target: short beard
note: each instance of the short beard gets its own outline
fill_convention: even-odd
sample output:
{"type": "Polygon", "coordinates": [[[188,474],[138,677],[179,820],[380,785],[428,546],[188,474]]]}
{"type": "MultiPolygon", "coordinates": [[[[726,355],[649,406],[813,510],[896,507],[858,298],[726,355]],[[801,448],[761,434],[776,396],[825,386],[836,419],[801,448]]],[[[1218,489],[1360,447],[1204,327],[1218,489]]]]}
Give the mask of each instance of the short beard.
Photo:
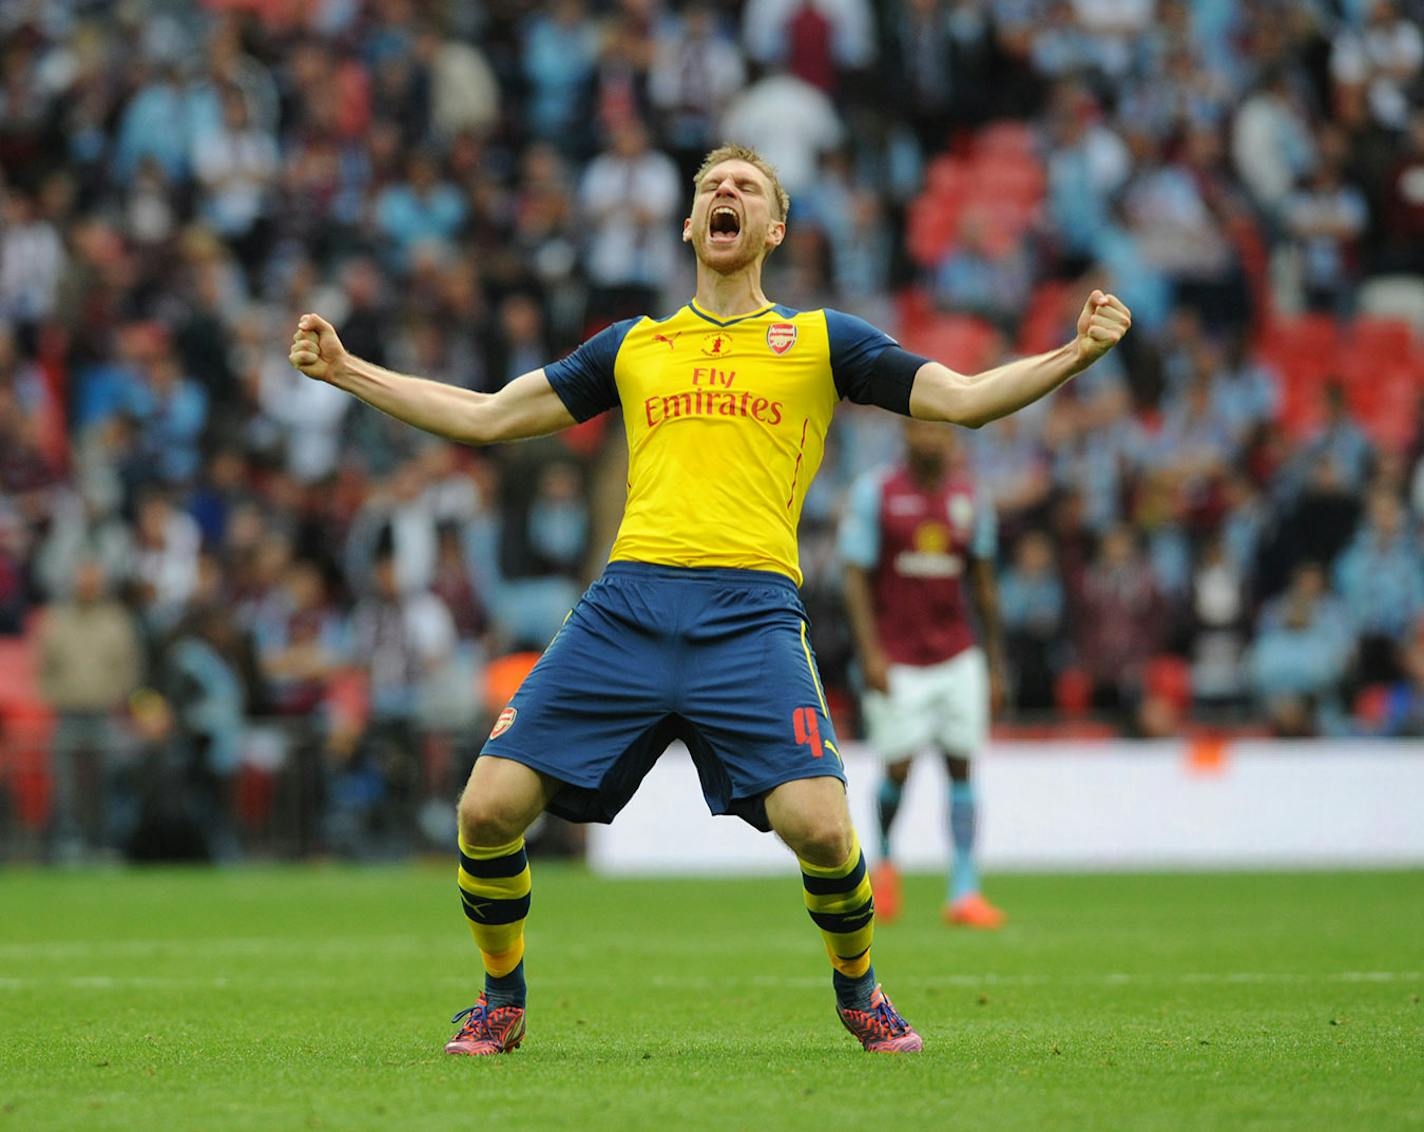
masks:
{"type": "Polygon", "coordinates": [[[723,259],[719,262],[712,261],[709,255],[713,250],[705,233],[693,237],[694,250],[699,262],[719,274],[725,276],[734,275],[759,261],[765,255],[757,250],[765,245],[765,234],[763,231],[760,240],[745,239],[740,245],[736,259],[723,259]]]}

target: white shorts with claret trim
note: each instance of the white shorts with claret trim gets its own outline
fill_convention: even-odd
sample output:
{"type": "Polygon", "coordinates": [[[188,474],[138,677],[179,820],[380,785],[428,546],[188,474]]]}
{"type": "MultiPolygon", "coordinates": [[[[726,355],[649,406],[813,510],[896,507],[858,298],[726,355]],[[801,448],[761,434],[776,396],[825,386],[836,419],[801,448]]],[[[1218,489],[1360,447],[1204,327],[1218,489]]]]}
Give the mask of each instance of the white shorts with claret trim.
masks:
{"type": "Polygon", "coordinates": [[[989,676],[983,649],[974,646],[939,664],[924,666],[891,664],[888,676],[889,694],[867,691],[862,703],[869,744],[880,757],[892,761],[906,758],[932,747],[946,754],[966,758],[974,756],[986,742],[989,723],[989,676]]]}

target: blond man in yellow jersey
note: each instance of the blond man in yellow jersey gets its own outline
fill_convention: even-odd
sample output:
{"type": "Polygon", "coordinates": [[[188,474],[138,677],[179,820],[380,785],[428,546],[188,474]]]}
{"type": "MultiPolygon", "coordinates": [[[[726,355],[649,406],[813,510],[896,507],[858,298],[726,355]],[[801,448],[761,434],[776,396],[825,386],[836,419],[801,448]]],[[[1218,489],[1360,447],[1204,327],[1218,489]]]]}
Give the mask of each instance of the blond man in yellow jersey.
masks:
{"type": "Polygon", "coordinates": [[[452,440],[483,445],[547,434],[621,405],[630,454],[627,507],[605,574],[586,593],[493,729],[459,802],[459,885],[463,907],[483,960],[486,990],[461,1014],[448,1053],[483,1055],[510,1051],[524,1039],[524,924],[532,891],[523,832],[544,809],[578,820],[612,821],[663,749],[680,738],[692,753],[709,807],[778,833],[800,861],[805,902],[830,955],[839,1018],[868,1051],[914,1052],[923,1044],[876,984],[870,956],[874,901],[845,800],[844,775],[798,598],[797,521],[837,402],[843,397],[925,420],[978,427],[1045,396],[1114,346],[1130,326],[1130,312],[1118,299],[1095,290],[1084,305],[1071,343],[970,377],[903,350],[891,338],[858,319],[830,310],[797,312],[770,302],[760,287],[763,261],[784,239],[789,201],[772,168],[752,150],[727,145],[709,155],[695,178],[692,207],[682,232],[697,258],[697,292],[691,303],[664,319],[638,318],[613,325],[564,358],[489,395],[389,371],[347,354],[331,324],[315,314],[301,315],[289,354],[293,366],[417,427],[452,440]]]}

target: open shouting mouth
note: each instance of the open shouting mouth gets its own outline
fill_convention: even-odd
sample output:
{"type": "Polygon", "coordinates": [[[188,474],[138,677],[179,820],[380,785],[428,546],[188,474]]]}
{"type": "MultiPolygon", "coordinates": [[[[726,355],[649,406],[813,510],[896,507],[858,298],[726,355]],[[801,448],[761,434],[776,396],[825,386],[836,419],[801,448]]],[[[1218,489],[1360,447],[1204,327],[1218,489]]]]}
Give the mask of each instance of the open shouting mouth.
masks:
{"type": "Polygon", "coordinates": [[[718,205],[713,207],[708,222],[709,241],[715,245],[730,245],[736,242],[740,234],[742,221],[740,216],[735,209],[728,205],[718,205]]]}

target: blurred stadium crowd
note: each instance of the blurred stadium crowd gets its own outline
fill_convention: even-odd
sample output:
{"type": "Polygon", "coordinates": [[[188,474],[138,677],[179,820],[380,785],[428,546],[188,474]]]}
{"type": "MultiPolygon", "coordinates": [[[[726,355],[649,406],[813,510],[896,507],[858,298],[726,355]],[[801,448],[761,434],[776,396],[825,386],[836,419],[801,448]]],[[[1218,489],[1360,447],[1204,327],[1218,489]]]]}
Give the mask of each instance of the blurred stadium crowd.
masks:
{"type": "MultiPolygon", "coordinates": [[[[755,144],[777,165],[793,199],[789,239],[768,264],[766,291],[783,304],[851,309],[962,371],[1062,341],[1089,286],[1112,286],[1134,309],[1136,328],[1119,353],[1045,404],[962,439],[1001,516],[1001,595],[1015,690],[1006,728],[1167,734],[1203,724],[1296,734],[1424,734],[1424,123],[1420,7],[1406,0],[690,0],[458,0],[9,0],[0,7],[0,698],[3,810],[33,825],[54,814],[59,845],[134,829],[167,804],[200,808],[210,852],[225,853],[268,822],[290,832],[291,851],[409,843],[412,828],[443,839],[447,797],[509,688],[602,562],[622,500],[621,429],[603,419],[546,441],[475,453],[439,444],[293,372],[284,358],[295,313],[324,312],[354,352],[397,369],[492,391],[620,316],[671,311],[692,293],[692,261],[677,240],[697,160],[724,138],[755,144]],[[85,813],[87,751],[100,747],[113,786],[103,814],[85,813]]],[[[804,520],[806,590],[826,682],[849,717],[853,668],[839,599],[833,528],[850,479],[896,454],[899,425],[887,416],[846,406],[804,520]]]]}

